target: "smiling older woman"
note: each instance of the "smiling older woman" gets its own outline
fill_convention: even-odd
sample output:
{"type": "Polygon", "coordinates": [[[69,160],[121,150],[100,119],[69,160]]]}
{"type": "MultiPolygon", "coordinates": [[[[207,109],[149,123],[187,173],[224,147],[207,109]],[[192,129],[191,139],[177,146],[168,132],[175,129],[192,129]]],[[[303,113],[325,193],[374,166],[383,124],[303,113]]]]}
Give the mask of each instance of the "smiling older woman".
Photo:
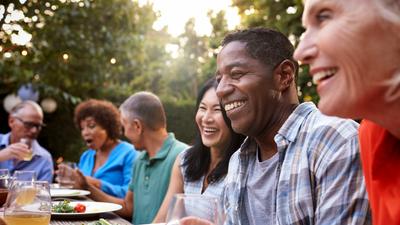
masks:
{"type": "Polygon", "coordinates": [[[319,104],[321,111],[327,114],[349,118],[364,119],[360,128],[360,139],[362,160],[368,192],[372,207],[374,224],[400,224],[400,176],[398,172],[400,168],[400,7],[400,0],[305,0],[303,23],[306,29],[302,40],[295,53],[295,58],[310,66],[310,73],[321,97],[319,104]]]}

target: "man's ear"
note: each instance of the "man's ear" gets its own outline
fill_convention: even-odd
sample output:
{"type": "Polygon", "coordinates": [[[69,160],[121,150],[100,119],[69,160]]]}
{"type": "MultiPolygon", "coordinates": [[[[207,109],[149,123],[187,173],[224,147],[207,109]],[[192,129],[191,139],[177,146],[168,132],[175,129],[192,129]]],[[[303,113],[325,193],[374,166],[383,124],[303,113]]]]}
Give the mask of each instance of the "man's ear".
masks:
{"type": "Polygon", "coordinates": [[[8,118],[8,124],[10,128],[12,128],[14,123],[15,123],[15,118],[14,118],[10,115],[8,118]]]}
{"type": "Polygon", "coordinates": [[[141,121],[138,119],[134,119],[132,122],[132,124],[136,132],[137,131],[138,133],[142,133],[143,129],[143,125],[141,121]]]}
{"type": "Polygon", "coordinates": [[[293,62],[287,59],[286,59],[282,61],[277,68],[276,71],[278,73],[279,77],[278,83],[279,83],[278,87],[280,91],[284,91],[291,86],[294,81],[296,71],[295,66],[293,62]]]}

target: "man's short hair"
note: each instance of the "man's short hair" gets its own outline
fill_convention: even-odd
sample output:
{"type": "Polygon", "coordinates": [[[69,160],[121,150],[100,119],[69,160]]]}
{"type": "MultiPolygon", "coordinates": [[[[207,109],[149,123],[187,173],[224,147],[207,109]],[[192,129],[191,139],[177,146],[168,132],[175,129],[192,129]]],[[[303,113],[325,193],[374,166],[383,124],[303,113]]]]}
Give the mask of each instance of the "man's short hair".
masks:
{"type": "Polygon", "coordinates": [[[153,130],[157,130],[161,128],[166,128],[166,118],[164,108],[159,98],[154,94],[150,92],[143,92],[145,91],[136,93],[131,96],[126,100],[124,102],[120,107],[120,109],[123,115],[128,117],[127,119],[131,121],[136,118],[140,120],[149,128],[153,130]]]}
{"type": "Polygon", "coordinates": [[[246,49],[249,55],[253,58],[260,61],[268,68],[273,69],[280,64],[283,60],[287,59],[292,61],[295,64],[296,78],[297,76],[298,63],[293,59],[294,47],[285,35],[277,31],[271,29],[265,28],[252,28],[250,29],[239,30],[229,34],[224,38],[222,42],[222,46],[225,46],[230,43],[236,41],[242,42],[246,44],[246,49]]]}
{"type": "Polygon", "coordinates": [[[30,100],[26,100],[16,105],[11,109],[10,114],[12,116],[16,116],[20,110],[21,110],[27,106],[29,106],[33,108],[40,114],[43,116],[43,112],[41,107],[35,102],[30,100]]]}

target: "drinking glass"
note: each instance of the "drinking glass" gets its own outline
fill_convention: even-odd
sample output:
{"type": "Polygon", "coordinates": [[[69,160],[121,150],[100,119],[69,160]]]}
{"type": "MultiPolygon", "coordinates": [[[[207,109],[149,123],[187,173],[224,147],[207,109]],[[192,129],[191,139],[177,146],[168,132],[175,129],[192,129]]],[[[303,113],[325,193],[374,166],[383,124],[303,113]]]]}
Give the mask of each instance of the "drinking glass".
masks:
{"type": "Polygon", "coordinates": [[[77,164],[74,162],[63,162],[58,165],[57,177],[56,180],[61,186],[62,187],[71,187],[71,189],[74,183],[73,176],[73,174],[74,170],[78,168],[77,164]]]}
{"type": "Polygon", "coordinates": [[[198,194],[176,194],[173,198],[171,203],[169,207],[166,219],[167,225],[178,225],[180,219],[187,217],[195,217],[200,218],[208,222],[212,223],[216,225],[222,225],[224,221],[225,217],[223,211],[222,206],[218,198],[211,197],[198,194]]]}
{"type": "Polygon", "coordinates": [[[29,161],[31,160],[33,156],[33,152],[31,148],[32,144],[32,142],[33,140],[29,138],[21,138],[20,141],[20,143],[23,143],[27,145],[29,150],[30,150],[28,154],[23,157],[24,162],[25,161],[29,161]]]}
{"type": "Polygon", "coordinates": [[[37,179],[36,174],[36,172],[32,170],[16,170],[13,175],[13,180],[20,181],[35,181],[37,179]]]}
{"type": "Polygon", "coordinates": [[[12,184],[9,191],[9,195],[7,199],[6,203],[4,207],[4,219],[7,225],[49,225],[50,221],[51,211],[51,199],[49,185],[47,181],[21,181],[15,180],[12,184]]]}
{"type": "Polygon", "coordinates": [[[9,170],[7,169],[0,169],[0,207],[2,207],[6,201],[8,193],[8,190],[10,182],[9,170]]]}

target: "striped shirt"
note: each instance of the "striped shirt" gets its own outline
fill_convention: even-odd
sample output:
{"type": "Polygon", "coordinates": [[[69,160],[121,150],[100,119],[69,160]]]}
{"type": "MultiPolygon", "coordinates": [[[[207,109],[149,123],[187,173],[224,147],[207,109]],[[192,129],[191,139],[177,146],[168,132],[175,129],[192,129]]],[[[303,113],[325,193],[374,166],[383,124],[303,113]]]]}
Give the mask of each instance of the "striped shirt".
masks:
{"type": "MultiPolygon", "coordinates": [[[[277,145],[279,158],[276,176],[277,181],[274,193],[276,197],[274,202],[268,202],[264,204],[273,204],[272,224],[316,224],[320,225],[345,224],[371,224],[371,220],[368,201],[360,161],[357,133],[358,125],[354,121],[325,116],[311,103],[303,103],[298,106],[279,130],[274,139],[277,145]]],[[[249,168],[254,166],[256,158],[256,147],[251,147],[255,141],[251,138],[247,138],[239,150],[231,157],[224,193],[224,205],[227,215],[226,224],[245,225],[249,224],[243,200],[246,187],[247,176],[249,168]]]]}

